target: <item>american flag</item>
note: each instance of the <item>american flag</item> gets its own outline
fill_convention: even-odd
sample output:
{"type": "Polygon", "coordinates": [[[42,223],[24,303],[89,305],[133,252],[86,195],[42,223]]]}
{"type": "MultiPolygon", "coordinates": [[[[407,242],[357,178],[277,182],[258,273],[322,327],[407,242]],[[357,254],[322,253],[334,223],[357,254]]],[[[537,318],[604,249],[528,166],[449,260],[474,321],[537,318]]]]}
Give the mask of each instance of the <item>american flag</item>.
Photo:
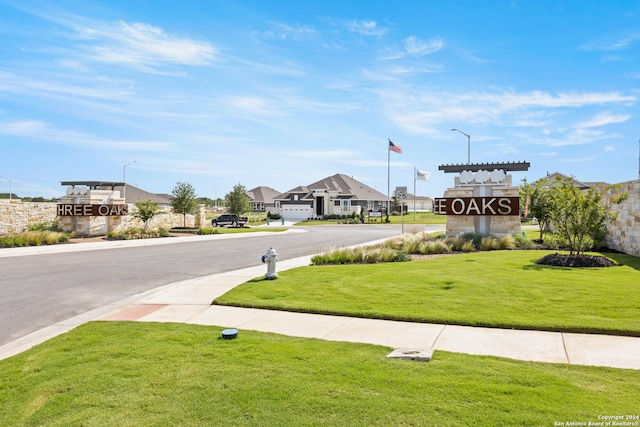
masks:
{"type": "Polygon", "coordinates": [[[389,150],[397,153],[400,154],[402,153],[402,148],[399,146],[401,145],[394,144],[390,139],[389,141],[389,150]]]}

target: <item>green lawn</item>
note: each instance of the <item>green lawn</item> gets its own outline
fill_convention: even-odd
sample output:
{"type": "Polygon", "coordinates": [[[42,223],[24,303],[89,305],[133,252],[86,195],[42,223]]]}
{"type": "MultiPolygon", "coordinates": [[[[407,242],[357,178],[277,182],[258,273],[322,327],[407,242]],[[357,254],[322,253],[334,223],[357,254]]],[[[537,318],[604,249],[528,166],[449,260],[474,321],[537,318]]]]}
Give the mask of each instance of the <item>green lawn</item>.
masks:
{"type": "MultiPolygon", "coordinates": [[[[414,216],[413,212],[409,212],[404,217],[391,215],[389,218],[390,223],[395,224],[415,225],[430,224],[446,224],[446,216],[442,215],[436,215],[431,212],[417,212],[414,220],[414,216]]],[[[328,225],[329,224],[339,224],[338,220],[311,220],[307,221],[302,221],[295,224],[299,226],[328,225]]],[[[379,218],[370,218],[368,222],[365,215],[365,223],[372,224],[385,224],[385,217],[379,218]]]]}
{"type": "Polygon", "coordinates": [[[0,363],[0,426],[17,426],[364,426],[551,426],[558,422],[593,422],[603,415],[637,415],[640,390],[640,371],[511,361],[504,359],[437,352],[429,363],[385,359],[392,349],[380,346],[322,341],[240,330],[237,340],[219,340],[221,328],[189,325],[118,322],[92,322],[0,363]]]}
{"type": "Polygon", "coordinates": [[[540,266],[533,262],[551,251],[519,251],[515,250],[471,253],[417,261],[368,265],[309,266],[280,272],[278,279],[270,281],[260,277],[239,286],[214,301],[219,304],[386,319],[506,328],[614,334],[640,336],[640,259],[629,255],[606,254],[622,265],[606,268],[575,269],[540,266]]]}

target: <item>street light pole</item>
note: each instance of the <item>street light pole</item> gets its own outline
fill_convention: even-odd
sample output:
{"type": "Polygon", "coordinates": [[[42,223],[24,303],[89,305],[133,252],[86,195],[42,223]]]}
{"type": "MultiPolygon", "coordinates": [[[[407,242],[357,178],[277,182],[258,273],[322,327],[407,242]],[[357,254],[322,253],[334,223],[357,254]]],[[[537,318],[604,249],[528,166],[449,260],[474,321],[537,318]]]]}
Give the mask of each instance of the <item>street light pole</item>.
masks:
{"type": "Polygon", "coordinates": [[[0,176],[0,178],[2,178],[9,181],[9,200],[12,200],[12,183],[11,179],[4,177],[0,176]]]}
{"type": "Polygon", "coordinates": [[[123,166],[123,197],[126,204],[126,167],[132,164],[138,162],[135,160],[123,166]]]}
{"type": "Polygon", "coordinates": [[[454,128],[450,130],[459,132],[467,137],[468,141],[468,159],[467,163],[470,164],[470,135],[458,129],[454,128]]]}

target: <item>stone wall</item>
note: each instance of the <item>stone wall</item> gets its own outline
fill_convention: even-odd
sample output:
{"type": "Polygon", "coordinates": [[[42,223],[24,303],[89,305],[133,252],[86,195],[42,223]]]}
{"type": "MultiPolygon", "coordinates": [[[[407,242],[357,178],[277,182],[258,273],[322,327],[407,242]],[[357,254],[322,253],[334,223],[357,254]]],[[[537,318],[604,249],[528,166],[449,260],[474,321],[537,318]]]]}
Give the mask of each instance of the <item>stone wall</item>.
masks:
{"type": "MultiPolygon", "coordinates": [[[[19,233],[27,230],[28,226],[41,223],[57,223],[64,231],[75,231],[80,236],[94,236],[105,235],[110,231],[118,231],[133,228],[143,228],[143,222],[130,215],[124,216],[102,217],[88,217],[86,222],[78,224],[77,217],[57,217],[57,202],[23,202],[18,199],[0,199],[0,234],[19,233]]],[[[152,219],[147,227],[154,229],[161,227],[167,229],[183,226],[183,215],[172,213],[170,207],[164,207],[163,212],[152,219]]],[[[202,227],[206,226],[205,212],[204,205],[200,205],[197,215],[186,215],[186,227],[202,227]]],[[[133,212],[135,205],[129,204],[129,212],[133,212]]]]}
{"type": "Polygon", "coordinates": [[[0,199],[0,234],[17,233],[27,230],[29,225],[46,222],[49,223],[56,221],[56,203],[46,202],[23,202],[19,199],[0,199]]]}
{"type": "Polygon", "coordinates": [[[640,256],[640,179],[619,184],[619,188],[614,188],[607,191],[606,196],[606,200],[612,202],[614,198],[624,193],[628,195],[627,199],[618,205],[612,203],[612,210],[617,213],[617,218],[607,226],[607,232],[606,243],[608,247],[631,255],[640,256]]]}

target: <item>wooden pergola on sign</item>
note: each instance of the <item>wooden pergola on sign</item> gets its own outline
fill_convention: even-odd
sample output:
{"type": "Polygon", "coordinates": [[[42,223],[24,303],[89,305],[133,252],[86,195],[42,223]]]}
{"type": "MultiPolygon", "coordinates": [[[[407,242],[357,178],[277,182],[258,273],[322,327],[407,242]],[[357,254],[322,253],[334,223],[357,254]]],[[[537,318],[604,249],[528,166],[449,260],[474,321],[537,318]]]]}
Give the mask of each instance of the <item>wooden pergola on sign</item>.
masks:
{"type": "Polygon", "coordinates": [[[454,187],[447,189],[443,198],[435,198],[434,203],[434,213],[448,216],[447,221],[446,233],[448,238],[454,238],[467,233],[471,233],[501,237],[520,233],[519,203],[518,186],[513,186],[512,177],[508,172],[517,171],[527,171],[530,166],[529,162],[508,162],[506,163],[483,163],[448,165],[442,165],[438,168],[446,173],[458,173],[454,180],[454,187]]]}

